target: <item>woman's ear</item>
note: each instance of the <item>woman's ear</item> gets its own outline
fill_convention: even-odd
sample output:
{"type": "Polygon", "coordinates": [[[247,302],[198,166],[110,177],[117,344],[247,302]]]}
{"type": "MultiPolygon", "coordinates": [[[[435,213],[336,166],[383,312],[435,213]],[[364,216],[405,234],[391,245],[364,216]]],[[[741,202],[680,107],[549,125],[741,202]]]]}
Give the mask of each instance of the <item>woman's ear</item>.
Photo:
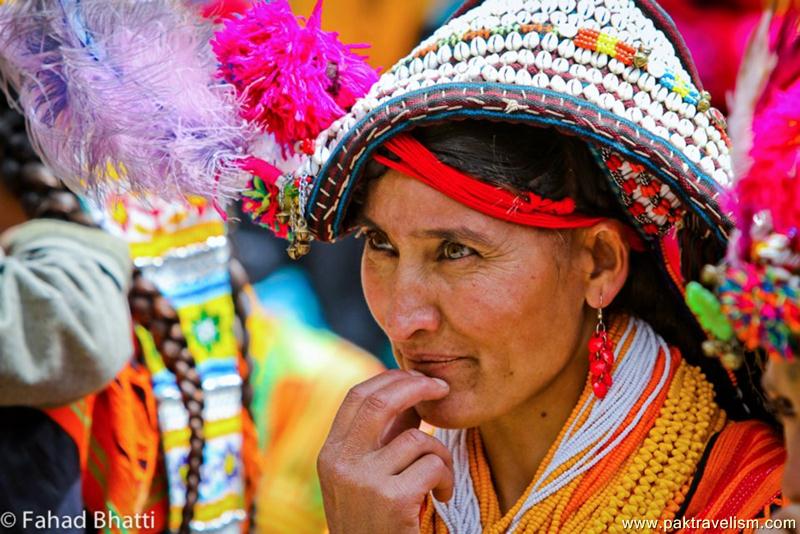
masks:
{"type": "Polygon", "coordinates": [[[582,242],[585,254],[591,260],[591,268],[588,275],[586,290],[586,302],[593,308],[607,307],[622,289],[627,279],[629,271],[629,257],[630,245],[625,237],[624,224],[618,221],[609,219],[601,222],[585,230],[582,242]]]}

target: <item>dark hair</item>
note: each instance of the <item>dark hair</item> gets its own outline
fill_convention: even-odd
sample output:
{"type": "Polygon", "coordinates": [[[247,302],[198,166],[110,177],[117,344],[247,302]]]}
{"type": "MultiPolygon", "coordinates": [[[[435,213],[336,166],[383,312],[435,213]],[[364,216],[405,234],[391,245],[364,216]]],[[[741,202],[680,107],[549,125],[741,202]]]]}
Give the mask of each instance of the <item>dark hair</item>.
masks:
{"type": "MultiPolygon", "coordinates": [[[[629,224],[630,220],[615,196],[607,179],[585,142],[576,137],[565,135],[551,128],[536,128],[523,124],[465,120],[424,126],[410,132],[443,162],[468,174],[516,192],[532,192],[550,199],[573,198],[578,213],[613,218],[629,224]]],[[[718,403],[733,417],[766,416],[759,387],[760,369],[743,370],[736,387],[718,361],[704,356],[701,349],[704,334],[684,303],[683,297],[669,281],[658,251],[649,250],[644,252],[631,251],[629,276],[621,292],[609,307],[609,313],[625,313],[644,319],[669,343],[679,348],[687,361],[700,366],[715,386],[718,403]]],[[[687,215],[684,224],[693,231],[681,231],[681,244],[684,250],[682,270],[686,279],[697,279],[703,266],[708,263],[717,263],[722,257],[725,247],[711,239],[697,239],[700,222],[693,215],[687,215]]],[[[386,172],[386,168],[373,161],[367,168],[367,175],[362,184],[386,172]]],[[[355,200],[363,199],[366,190],[363,185],[355,200]]]]}

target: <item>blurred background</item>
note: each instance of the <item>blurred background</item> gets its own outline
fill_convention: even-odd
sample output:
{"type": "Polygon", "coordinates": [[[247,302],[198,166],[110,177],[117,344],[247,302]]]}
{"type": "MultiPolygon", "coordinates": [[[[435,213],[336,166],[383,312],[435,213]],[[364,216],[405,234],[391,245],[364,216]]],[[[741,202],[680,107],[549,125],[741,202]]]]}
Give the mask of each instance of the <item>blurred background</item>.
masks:
{"type": "MultiPolygon", "coordinates": [[[[395,366],[388,343],[374,322],[364,301],[359,280],[360,259],[362,243],[351,237],[335,246],[315,243],[310,254],[295,263],[286,256],[284,242],[248,222],[246,217],[242,216],[231,233],[236,254],[240,257],[262,301],[273,313],[294,318],[313,327],[328,328],[379,357],[386,366],[395,366]]],[[[456,10],[461,0],[325,0],[323,12],[323,28],[339,33],[345,42],[370,44],[371,48],[364,52],[374,67],[386,70],[409,51],[419,40],[441,24],[456,10]]],[[[760,13],[761,0],[661,0],[661,4],[676,22],[695,58],[705,87],[714,96],[714,105],[726,112],[726,96],[733,88],[741,56],[760,13]]],[[[216,10],[241,10],[246,8],[249,0],[211,0],[216,10]]],[[[297,14],[310,14],[316,0],[290,0],[297,14]]]]}

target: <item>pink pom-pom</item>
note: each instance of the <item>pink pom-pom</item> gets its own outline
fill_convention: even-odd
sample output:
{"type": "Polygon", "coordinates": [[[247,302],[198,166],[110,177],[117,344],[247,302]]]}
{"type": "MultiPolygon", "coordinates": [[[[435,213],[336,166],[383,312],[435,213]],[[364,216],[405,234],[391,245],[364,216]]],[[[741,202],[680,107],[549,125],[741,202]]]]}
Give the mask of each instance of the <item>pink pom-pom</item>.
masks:
{"type": "Polygon", "coordinates": [[[235,86],[242,102],[241,115],[274,135],[285,154],[293,153],[297,142],[314,138],[334,121],[345,114],[358,98],[362,97],[378,79],[377,72],[366,63],[365,58],[352,52],[364,45],[345,45],[338,41],[337,34],[321,30],[321,0],[316,5],[309,20],[302,26],[303,20],[295,16],[286,0],[256,3],[242,18],[229,19],[211,42],[220,65],[218,75],[235,86]]]}
{"type": "Polygon", "coordinates": [[[750,154],[752,164],[747,175],[737,183],[737,190],[740,208],[747,213],[740,213],[740,222],[749,220],[748,216],[764,210],[770,210],[775,231],[790,235],[800,229],[800,212],[797,208],[800,203],[800,105],[800,80],[784,91],[776,91],[772,96],[770,103],[761,109],[753,124],[753,147],[750,154]]]}

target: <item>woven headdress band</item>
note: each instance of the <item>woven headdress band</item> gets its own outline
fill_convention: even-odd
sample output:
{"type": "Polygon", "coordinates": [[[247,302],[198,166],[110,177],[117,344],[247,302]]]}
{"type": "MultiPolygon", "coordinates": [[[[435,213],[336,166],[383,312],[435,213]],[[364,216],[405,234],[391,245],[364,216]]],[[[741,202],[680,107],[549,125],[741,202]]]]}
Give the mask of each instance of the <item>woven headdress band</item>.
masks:
{"type": "MultiPolygon", "coordinates": [[[[454,200],[477,211],[495,218],[522,225],[540,228],[563,229],[586,228],[606,220],[606,217],[583,215],[575,212],[575,202],[570,198],[555,200],[547,199],[530,192],[516,194],[468,175],[442,162],[421,143],[408,134],[401,134],[386,142],[383,146],[400,160],[396,160],[377,154],[373,158],[380,163],[403,174],[417,179],[454,200]]],[[[638,251],[644,250],[644,243],[632,228],[626,226],[626,237],[632,248],[638,251]]]]}

